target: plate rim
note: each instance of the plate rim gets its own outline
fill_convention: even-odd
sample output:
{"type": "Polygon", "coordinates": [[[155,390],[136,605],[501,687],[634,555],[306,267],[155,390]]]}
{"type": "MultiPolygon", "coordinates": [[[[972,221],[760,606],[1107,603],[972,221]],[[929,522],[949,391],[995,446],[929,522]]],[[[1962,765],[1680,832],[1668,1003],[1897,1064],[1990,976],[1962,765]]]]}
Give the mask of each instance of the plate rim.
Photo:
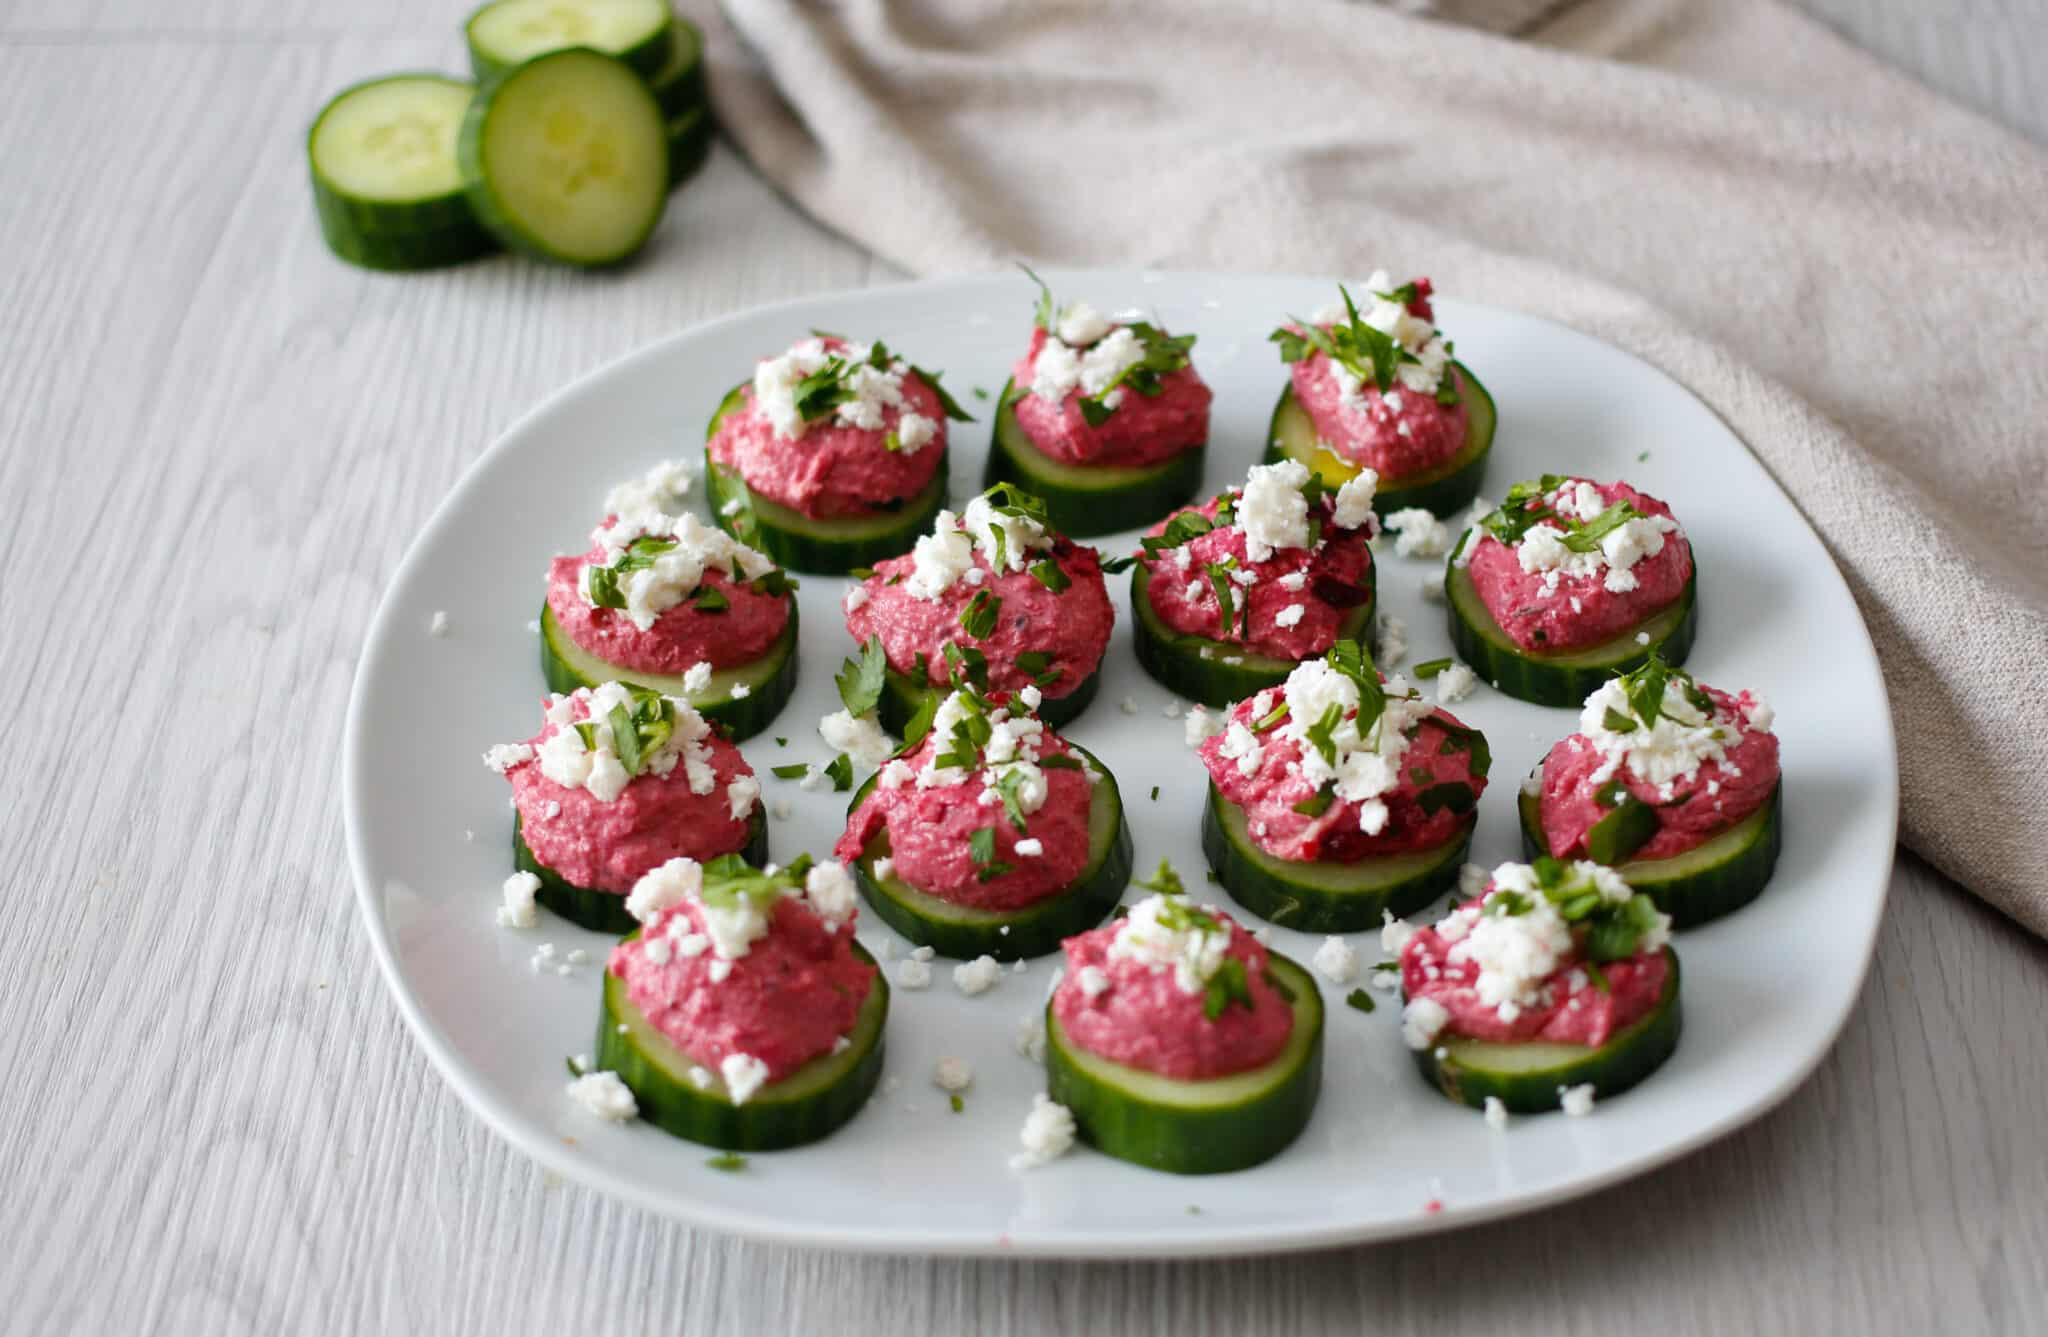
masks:
{"type": "MultiPolygon", "coordinates": [[[[1686,1137],[1634,1154],[1560,1183],[1401,1218],[1306,1227],[1277,1236],[1271,1227],[1212,1226],[1199,1233],[1155,1233],[1149,1237],[1063,1228],[1055,1235],[963,1237],[875,1222],[862,1232],[790,1223],[660,1191],[571,1153],[559,1140],[529,1130],[471,1075],[457,1046],[427,1015],[398,962],[380,894],[373,886],[358,797],[367,769],[366,687],[373,667],[400,632],[399,604],[431,536],[457,513],[485,470],[534,424],[592,384],[664,355],[670,346],[760,318],[784,315],[824,302],[927,294],[990,282],[1008,271],[993,269],[817,292],[744,307],[670,331],[586,370],[550,391],[503,428],[467,466],[418,529],[384,586],[356,659],[343,729],[341,790],[346,846],[356,900],[386,985],[415,1041],[470,1112],[510,1145],[563,1178],[691,1227],[718,1230],[749,1241],[870,1255],[1112,1260],[1270,1255],[1423,1236],[1518,1216],[1589,1196],[1672,1163],[1768,1115],[1804,1084],[1834,1050],[1868,979],[1892,884],[1889,870],[1879,881],[1874,912],[1860,944],[1856,982],[1827,1024],[1827,1039],[1765,1094],[1710,1121],[1686,1137]]],[[[1698,405],[1751,457],[1817,543],[1833,586],[1849,603],[1870,662],[1878,667],[1882,751],[1887,759],[1881,779],[1886,843],[1896,857],[1899,811],[1898,739],[1883,671],[1867,622],[1839,565],[1805,512],[1738,431],[1692,389],[1641,354],[1543,315],[1485,301],[1457,298],[1454,305],[1501,312],[1620,354],[1698,405]]],[[[1068,286],[1139,282],[1178,286],[1212,282],[1330,282],[1326,274],[1044,266],[1038,272],[1068,286]]]]}

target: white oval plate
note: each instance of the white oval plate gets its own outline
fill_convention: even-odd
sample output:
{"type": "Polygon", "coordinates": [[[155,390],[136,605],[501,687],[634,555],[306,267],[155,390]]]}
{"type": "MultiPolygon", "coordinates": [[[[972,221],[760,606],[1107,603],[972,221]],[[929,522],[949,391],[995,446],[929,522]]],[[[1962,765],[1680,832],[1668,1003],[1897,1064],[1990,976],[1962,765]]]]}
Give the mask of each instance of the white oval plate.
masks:
{"type": "MultiPolygon", "coordinates": [[[[566,1101],[564,1056],[591,1049],[606,940],[547,915],[536,932],[494,926],[499,884],[510,870],[507,786],[479,763],[484,747],[531,734],[543,690],[532,631],[549,556],[582,547],[608,487],[668,455],[700,460],[704,421],[730,385],[813,326],[881,339],[935,370],[982,422],[954,425],[954,494],[970,496],[985,452],[988,401],[1026,340],[1034,290],[1018,275],[983,275],[839,294],[732,315],[654,344],[554,395],[490,447],[439,508],[402,564],[371,629],[350,704],[344,782],[350,854],[370,935],[399,1005],[437,1067],[486,1122],[542,1164],[620,1197],[707,1226],[778,1241],[877,1251],[1101,1257],[1273,1251],[1397,1237],[1500,1216],[1589,1192],[1673,1159],[1765,1112],[1816,1067],[1841,1027],[1869,962],[1893,856],[1897,783],[1890,720],[1871,644],[1843,581],[1814,533],[1739,440],[1687,391],[1635,358],[1548,321],[1451,299],[1439,319],[1497,399],[1501,424],[1485,494],[1546,470],[1628,480],[1673,504],[1699,553],[1702,626],[1690,668],[1718,687],[1759,689],[1778,707],[1788,835],[1773,886],[1735,918],[1681,936],[1687,1022],[1678,1054],[1658,1075],[1585,1117],[1519,1117],[1502,1133],[1424,1086],[1410,1066],[1389,994],[1371,1016],[1343,1006],[1348,986],[1323,985],[1329,1015],[1323,1099],[1305,1136],[1272,1163],[1227,1177],[1183,1178],[1138,1169],[1085,1149],[1030,1174],[1006,1167],[1041,1073],[1012,1048],[1017,1025],[1040,1009],[1056,956],[972,999],[957,992],[942,961],[929,992],[894,991],[885,1086],[851,1126],[813,1148],[753,1156],[743,1173],[707,1168],[708,1151],[640,1124],[602,1126],[566,1101]],[[961,1114],[928,1079],[944,1055],[967,1057],[976,1075],[961,1114]],[[590,956],[567,977],[529,967],[541,942],[590,956]],[[445,636],[428,634],[436,609],[450,618],[445,636]]],[[[1283,371],[1265,335],[1285,314],[1310,312],[1335,295],[1328,279],[1052,272],[1055,293],[1113,310],[1144,306],[1174,331],[1198,333],[1197,365],[1217,393],[1206,490],[1237,480],[1257,457],[1283,371]]],[[[1203,774],[1131,652],[1123,582],[1113,585],[1120,613],[1099,699],[1068,732],[1111,764],[1126,796],[1141,871],[1170,856],[1200,899],[1228,902],[1204,877],[1196,826],[1203,774]]],[[[829,758],[814,723],[837,704],[831,675],[851,646],[838,606],[847,581],[804,577],[802,685],[776,726],[743,750],[793,817],[771,823],[776,855],[828,851],[842,824],[846,797],[768,778],[771,764],[829,758]]],[[[1496,760],[1474,847],[1480,863],[1518,857],[1515,786],[1576,717],[1481,690],[1456,709],[1488,734],[1496,760]]],[[[1381,606],[1409,624],[1409,663],[1449,653],[1443,612],[1418,593],[1431,562],[1407,560],[1382,555],[1381,606]]],[[[1305,964],[1318,940],[1281,930],[1274,945],[1305,964]]],[[[1380,958],[1375,935],[1353,935],[1363,965],[1380,958]]],[[[871,947],[894,935],[868,916],[859,933],[871,947]]]]}

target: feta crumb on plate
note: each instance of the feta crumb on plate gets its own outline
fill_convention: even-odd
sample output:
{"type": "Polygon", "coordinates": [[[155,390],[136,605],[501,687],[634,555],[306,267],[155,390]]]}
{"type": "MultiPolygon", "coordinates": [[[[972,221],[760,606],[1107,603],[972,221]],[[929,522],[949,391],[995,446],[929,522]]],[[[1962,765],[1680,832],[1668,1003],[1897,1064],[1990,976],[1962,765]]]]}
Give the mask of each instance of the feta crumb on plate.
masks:
{"type": "Polygon", "coordinates": [[[632,1092],[614,1072],[606,1070],[585,1073],[567,1084],[567,1092],[572,1101],[585,1111],[607,1122],[622,1122],[636,1117],[638,1113],[637,1103],[632,1092]]]}

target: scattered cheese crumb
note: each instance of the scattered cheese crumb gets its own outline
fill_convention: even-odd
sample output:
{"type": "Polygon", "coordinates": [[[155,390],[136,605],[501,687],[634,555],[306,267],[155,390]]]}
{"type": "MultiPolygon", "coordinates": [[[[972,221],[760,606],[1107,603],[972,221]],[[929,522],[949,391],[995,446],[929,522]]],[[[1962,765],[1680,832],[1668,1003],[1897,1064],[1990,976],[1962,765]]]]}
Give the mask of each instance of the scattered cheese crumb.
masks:
{"type": "Polygon", "coordinates": [[[985,954],[971,961],[954,967],[953,980],[960,992],[968,996],[976,996],[992,988],[1001,980],[1002,968],[992,955],[985,954]]]}
{"type": "Polygon", "coordinates": [[[1135,715],[1139,711],[1134,698],[1126,695],[1119,704],[1120,711],[1127,715],[1135,715]]]}
{"type": "Polygon", "coordinates": [[[496,913],[499,926],[518,929],[530,929],[537,925],[535,895],[541,885],[540,879],[532,872],[520,871],[505,879],[502,888],[503,903],[496,913]]]}
{"type": "Polygon", "coordinates": [[[439,637],[445,636],[449,629],[449,621],[448,614],[443,610],[436,610],[432,615],[429,626],[429,631],[432,636],[439,637]]]}
{"type": "Polygon", "coordinates": [[[765,1062],[753,1056],[742,1053],[727,1054],[720,1064],[719,1072],[727,1086],[733,1105],[743,1105],[768,1081],[769,1069],[765,1062]]]}
{"type": "Polygon", "coordinates": [[[1019,1134],[1024,1150],[1009,1159],[1010,1168],[1017,1171],[1029,1170],[1048,1164],[1070,1150],[1075,1140],[1076,1126],[1070,1111],[1041,1092],[1034,1095],[1033,1105],[1019,1134]]]}
{"type": "Polygon", "coordinates": [[[911,991],[920,991],[929,987],[932,975],[931,968],[927,962],[915,959],[908,959],[898,964],[896,981],[899,988],[911,991]]]}
{"type": "Polygon", "coordinates": [[[938,1059],[933,1071],[932,1081],[938,1088],[951,1094],[959,1094],[969,1089],[973,1079],[972,1069],[966,1060],[951,1056],[938,1059]]]}
{"type": "Polygon", "coordinates": [[[1021,1018],[1014,1037],[1014,1047],[1018,1054],[1033,1063],[1042,1063],[1044,1059],[1046,1038],[1042,1014],[1034,1012],[1021,1018]]]}
{"type": "Polygon", "coordinates": [[[1444,572],[1438,571],[1424,577],[1421,582],[1421,594],[1426,603],[1442,604],[1447,601],[1444,572]]]}
{"type": "Polygon", "coordinates": [[[1484,1118],[1489,1127],[1496,1130],[1506,1129],[1508,1121],[1508,1112],[1499,1097],[1487,1096],[1484,1102],[1484,1118]]]}
{"type": "Polygon", "coordinates": [[[1397,556],[1426,558],[1441,557],[1447,551],[1452,538],[1450,530],[1428,510],[1416,506],[1395,511],[1384,518],[1383,525],[1397,535],[1394,546],[1397,556]]]}
{"type": "Polygon", "coordinates": [[[1342,985],[1349,982],[1355,978],[1357,970],[1357,953],[1342,937],[1332,935],[1326,937],[1314,953],[1312,960],[1314,967],[1334,983],[1342,985]]]}
{"type": "Polygon", "coordinates": [[[585,1111],[607,1122],[622,1122],[636,1117],[638,1113],[637,1103],[632,1092],[613,1071],[585,1072],[568,1084],[567,1092],[571,1099],[585,1111]]]}
{"type": "Polygon", "coordinates": [[[1594,1107],[1595,1088],[1590,1082],[1568,1088],[1560,1087],[1561,1106],[1565,1114],[1574,1117],[1582,1117],[1591,1113],[1594,1107]]]}
{"type": "Polygon", "coordinates": [[[1453,663],[1438,674],[1435,680],[1435,695],[1439,704],[1452,704],[1468,698],[1476,688],[1478,680],[1475,673],[1463,663],[1453,663]]]}

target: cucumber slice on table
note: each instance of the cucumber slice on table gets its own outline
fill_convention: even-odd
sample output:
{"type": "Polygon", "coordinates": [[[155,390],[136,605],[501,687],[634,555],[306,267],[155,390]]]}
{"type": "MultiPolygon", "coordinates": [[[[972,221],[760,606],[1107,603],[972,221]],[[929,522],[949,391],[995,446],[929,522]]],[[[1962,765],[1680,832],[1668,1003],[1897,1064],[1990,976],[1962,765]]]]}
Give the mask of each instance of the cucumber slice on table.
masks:
{"type": "Polygon", "coordinates": [[[566,694],[616,679],[687,701],[705,717],[725,727],[735,742],[763,732],[779,713],[795,689],[798,673],[798,606],[792,598],[784,631],[765,655],[750,663],[716,671],[703,691],[689,692],[682,676],[647,673],[617,665],[583,649],[568,636],[544,603],[540,619],[540,657],[544,677],[551,690],[566,694]]]}
{"type": "MultiPolygon", "coordinates": [[[[877,705],[879,722],[886,731],[900,738],[908,722],[929,698],[939,696],[941,690],[891,668],[885,671],[884,688],[877,705]]],[[[1096,696],[1100,685],[1100,664],[1072,692],[1060,697],[1044,696],[1036,715],[1046,726],[1058,729],[1081,715],[1096,696]]]]}
{"type": "MultiPolygon", "coordinates": [[[[807,573],[839,575],[909,551],[919,536],[929,530],[939,510],[945,506],[948,469],[944,455],[933,478],[922,491],[891,508],[860,516],[816,519],[754,493],[737,473],[712,459],[706,451],[705,491],[716,523],[733,536],[767,554],[784,567],[807,573]]],[[[706,440],[713,438],[725,416],[742,408],[746,382],[730,391],[708,424],[706,440]]]]}
{"type": "Polygon", "coordinates": [[[646,79],[664,72],[672,58],[676,25],[667,0],[499,0],[474,11],[464,28],[473,71],[480,82],[538,56],[573,47],[586,47],[621,59],[646,79]]]}
{"type": "Polygon", "coordinates": [[[1049,1002],[1045,1014],[1049,1097],[1071,1110],[1080,1138],[1113,1156],[1155,1169],[1184,1174],[1220,1173],[1247,1168],[1272,1158],[1293,1141],[1308,1124],[1321,1090],[1324,1010],[1316,983],[1302,967],[1278,954],[1269,955],[1270,978],[1291,998],[1295,1022],[1286,1046],[1274,1060],[1258,1068],[1215,1079],[1182,1081],[1105,1059],[1079,1048],[1064,1032],[1049,1002]]]}
{"type": "MultiPolygon", "coordinates": [[[[1152,574],[1141,562],[1131,568],[1134,649],[1139,662],[1151,677],[1178,694],[1211,707],[1222,707],[1282,684],[1300,661],[1278,659],[1253,653],[1243,646],[1172,630],[1160,619],[1147,594],[1152,574]]],[[[1338,638],[1366,641],[1373,625],[1377,564],[1368,567],[1367,601],[1351,610],[1339,627],[1338,638]]]]}
{"type": "Polygon", "coordinates": [[[678,16],[674,22],[673,37],[666,62],[649,77],[649,83],[664,114],[673,123],[688,112],[702,108],[706,104],[707,94],[704,71],[702,35],[695,25],[678,16]]]}
{"type": "MultiPolygon", "coordinates": [[[[594,1064],[614,1072],[633,1091],[642,1119],[676,1136],[714,1147],[742,1151],[776,1150],[820,1140],[853,1119],[872,1094],[882,1074],[889,991],[883,972],[877,969],[843,1051],[819,1056],[781,1080],[763,1086],[743,1104],[734,1104],[722,1079],[684,1054],[631,1001],[620,979],[606,971],[594,1064]],[[690,1079],[692,1068],[707,1073],[704,1086],[690,1079]]],[[[874,965],[872,956],[856,942],[852,949],[863,960],[874,965]]]]}
{"type": "Polygon", "coordinates": [[[1476,813],[1469,815],[1457,837],[1432,850],[1362,859],[1354,862],[1289,862],[1260,849],[1252,838],[1243,808],[1223,797],[1212,782],[1202,818],[1202,847],[1217,879],[1241,907],[1273,923],[1305,932],[1342,933],[1379,928],[1383,911],[1404,918],[1420,910],[1455,885],[1469,849],[1476,813]]]}
{"type": "Polygon", "coordinates": [[[309,130],[307,149],[314,200],[324,239],[339,257],[370,268],[393,270],[421,269],[458,262],[496,249],[496,241],[476,220],[465,195],[457,157],[458,138],[474,89],[468,82],[434,74],[400,74],[360,83],[340,93],[327,104],[309,130]]]}
{"type": "Polygon", "coordinates": [[[1194,496],[1201,482],[1206,446],[1201,444],[1158,464],[1140,467],[1079,465],[1050,458],[1033,443],[1017,421],[1013,406],[1017,394],[1006,380],[997,402],[991,445],[984,472],[984,486],[1011,481],[1045,502],[1052,528],[1071,537],[1091,537],[1146,526],[1170,514],[1194,496]]]}
{"type": "Polygon", "coordinates": [[[638,251],[659,222],[666,203],[669,180],[667,127],[647,83],[618,59],[588,49],[576,48],[544,54],[505,72],[483,86],[470,105],[459,144],[459,157],[470,205],[484,225],[505,244],[547,260],[586,268],[619,263],[638,251]]]}
{"type": "MultiPolygon", "coordinates": [[[[1411,477],[1381,480],[1375,491],[1374,510],[1381,515],[1416,506],[1442,516],[1470,503],[1477,494],[1496,430],[1497,410],[1490,394],[1462,363],[1452,363],[1469,407],[1467,438],[1460,450],[1441,465],[1411,477]]],[[[1295,397],[1290,380],[1278,400],[1270,422],[1266,458],[1269,463],[1292,458],[1310,467],[1329,487],[1336,488],[1357,475],[1359,468],[1323,445],[1308,414],[1295,397]]]]}
{"type": "MultiPolygon", "coordinates": [[[[536,874],[541,884],[535,899],[555,913],[584,928],[611,933],[624,933],[638,927],[638,922],[627,911],[625,894],[574,885],[537,859],[524,840],[519,818],[515,815],[513,848],[516,870],[536,874]]],[[[748,821],[748,839],[739,852],[748,864],[761,868],[768,862],[768,835],[765,808],[757,803],[748,821]]]]}
{"type": "MultiPolygon", "coordinates": [[[[1782,781],[1754,813],[1695,847],[1664,859],[1630,859],[1613,867],[1633,889],[1650,897],[1677,929],[1692,928],[1745,906],[1760,894],[1771,877],[1782,842],[1782,781]]],[[[1540,796],[1522,793],[1518,803],[1525,853],[1532,858],[1549,852],[1540,821],[1540,796]]]]}
{"type": "Polygon", "coordinates": [[[1697,627],[1696,566],[1677,601],[1611,640],[1595,646],[1553,654],[1539,654],[1521,649],[1501,628],[1481,598],[1467,569],[1455,564],[1456,550],[1447,565],[1445,587],[1451,641],[1457,654],[1482,679],[1511,696],[1540,705],[1576,707],[1610,678],[1639,668],[1654,650],[1670,665],[1682,664],[1692,645],[1697,627]]]}
{"type": "MultiPolygon", "coordinates": [[[[1042,901],[1015,911],[990,911],[961,906],[910,886],[894,873],[878,878],[874,862],[891,852],[887,831],[878,832],[855,862],[854,872],[860,891],[877,916],[915,944],[931,946],[939,956],[969,961],[986,953],[1002,961],[1030,958],[1055,952],[1063,939],[1098,926],[1118,903],[1132,872],[1133,847],[1115,777],[1092,755],[1075,746],[1074,752],[1101,777],[1092,790],[1089,823],[1089,860],[1071,886],[1042,901]]],[[[850,812],[870,794],[877,780],[872,776],[856,793],[850,812]]]]}
{"type": "Polygon", "coordinates": [[[1547,1042],[1500,1043],[1447,1037],[1431,1047],[1413,1052],[1422,1077],[1450,1099],[1475,1108],[1483,1108],[1487,1097],[1496,1097],[1513,1113],[1539,1113],[1560,1108],[1563,1089],[1590,1083],[1599,1099],[1622,1093],[1656,1070],[1675,1051],[1681,1031],[1678,958],[1666,947],[1667,975],[1664,991],[1651,1011],[1597,1047],[1547,1042]]]}
{"type": "Polygon", "coordinates": [[[697,107],[669,122],[666,130],[669,146],[669,183],[671,190],[679,186],[697,171],[707,159],[714,137],[715,125],[707,107],[697,107]]]}

